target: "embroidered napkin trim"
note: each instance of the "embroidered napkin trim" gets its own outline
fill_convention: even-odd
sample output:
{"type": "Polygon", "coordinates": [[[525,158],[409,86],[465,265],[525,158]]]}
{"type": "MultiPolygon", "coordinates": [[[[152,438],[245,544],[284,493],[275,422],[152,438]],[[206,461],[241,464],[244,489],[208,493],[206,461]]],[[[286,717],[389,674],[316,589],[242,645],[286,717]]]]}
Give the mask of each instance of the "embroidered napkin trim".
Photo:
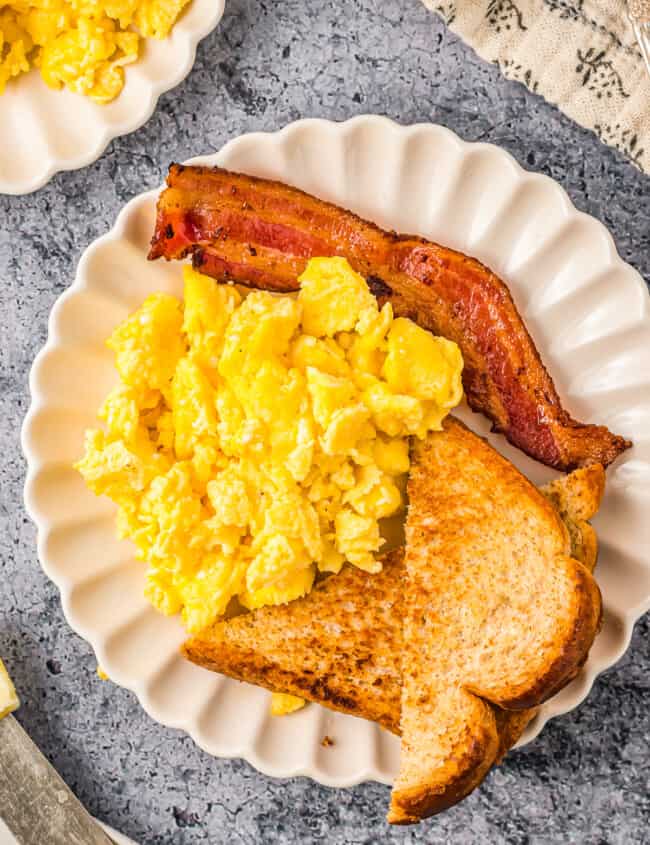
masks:
{"type": "Polygon", "coordinates": [[[436,13],[483,58],[496,64],[507,78],[520,82],[552,103],[581,125],[595,132],[601,140],[623,152],[640,168],[650,173],[650,80],[628,18],[625,0],[423,0],[426,6],[436,13]]]}

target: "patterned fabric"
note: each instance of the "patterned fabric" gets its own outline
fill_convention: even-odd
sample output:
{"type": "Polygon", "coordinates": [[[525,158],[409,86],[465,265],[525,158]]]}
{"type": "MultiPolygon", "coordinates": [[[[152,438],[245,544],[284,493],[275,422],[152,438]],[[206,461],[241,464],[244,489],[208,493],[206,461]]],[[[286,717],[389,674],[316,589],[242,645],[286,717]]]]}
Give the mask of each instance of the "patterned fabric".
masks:
{"type": "Polygon", "coordinates": [[[523,83],[531,90],[555,104],[574,120],[593,131],[606,143],[614,146],[628,156],[638,167],[650,173],[650,80],[628,18],[625,0],[424,0],[425,5],[440,15],[453,30],[476,50],[481,57],[497,64],[506,77],[523,83]]]}
{"type": "Polygon", "coordinates": [[[629,0],[629,10],[632,15],[641,21],[650,21],[650,0],[629,0]]]}

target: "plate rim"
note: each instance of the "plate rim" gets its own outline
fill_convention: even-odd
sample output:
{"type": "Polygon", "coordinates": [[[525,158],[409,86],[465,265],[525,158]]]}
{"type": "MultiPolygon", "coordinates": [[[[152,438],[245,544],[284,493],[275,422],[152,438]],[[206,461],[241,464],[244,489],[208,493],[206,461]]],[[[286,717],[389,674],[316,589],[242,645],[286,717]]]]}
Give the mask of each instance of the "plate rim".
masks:
{"type": "MultiPolygon", "coordinates": [[[[229,154],[240,142],[252,143],[270,136],[282,140],[295,132],[312,128],[324,131],[351,131],[360,126],[375,126],[385,131],[413,134],[420,131],[440,133],[460,149],[487,150],[506,159],[518,177],[537,181],[554,191],[561,199],[565,210],[573,219],[588,219],[607,246],[609,260],[612,266],[620,265],[642,290],[642,311],[638,319],[650,326],[650,292],[640,273],[620,256],[612,235],[603,223],[591,215],[576,208],[564,188],[550,176],[525,170],[509,152],[494,144],[463,140],[448,128],[439,124],[424,122],[404,125],[380,115],[360,115],[343,121],[332,121],[321,118],[307,118],[292,122],[275,131],[243,133],[231,139],[215,153],[192,157],[184,163],[215,164],[229,154]]],[[[69,626],[91,645],[100,663],[105,666],[109,662],[101,644],[93,641],[92,634],[74,620],[68,605],[68,591],[65,584],[56,579],[42,545],[45,526],[41,523],[31,490],[38,467],[30,444],[30,428],[32,420],[42,405],[42,398],[36,385],[36,376],[42,360],[59,341],[55,323],[58,310],[69,298],[82,289],[85,263],[96,247],[121,237],[124,224],[134,207],[160,192],[163,185],[135,196],[121,208],[109,230],[89,244],[80,257],[72,284],[56,299],[48,318],[47,340],[34,359],[29,376],[30,405],[21,428],[21,444],[28,466],[24,488],[25,509],[37,528],[37,547],[39,560],[45,573],[60,591],[64,613],[69,626]]],[[[302,766],[284,768],[264,762],[254,751],[223,753],[210,750],[193,727],[191,718],[171,719],[158,712],[140,683],[120,678],[119,672],[111,675],[118,683],[135,693],[141,706],[149,716],[167,727],[183,730],[190,735],[196,744],[212,756],[228,759],[243,758],[263,774],[275,777],[307,776],[326,786],[347,787],[371,780],[387,784],[391,783],[375,763],[351,777],[331,776],[324,771],[302,766]]],[[[634,608],[627,607],[622,615],[624,628],[621,645],[604,667],[587,675],[574,703],[570,707],[547,714],[542,711],[523,742],[519,742],[515,748],[525,745],[537,736],[549,720],[574,710],[585,700],[597,678],[617,663],[628,649],[634,625],[650,608],[650,591],[634,608]]]]}
{"type": "MultiPolygon", "coordinates": [[[[202,24],[187,30],[187,42],[190,49],[185,61],[178,65],[176,72],[162,80],[150,80],[148,88],[148,98],[145,106],[116,125],[106,124],[100,137],[94,146],[82,153],[67,157],[49,153],[42,161],[47,165],[43,168],[37,167],[28,179],[18,180],[0,177],[0,195],[19,196],[32,194],[49,183],[57,173],[83,169],[101,158],[110,143],[117,138],[131,134],[146,124],[152,116],[162,95],[178,86],[189,74],[194,66],[199,43],[219,25],[224,14],[226,0],[213,0],[212,14],[206,16],[202,24]]],[[[28,74],[38,73],[37,69],[31,68],[28,74]]]]}

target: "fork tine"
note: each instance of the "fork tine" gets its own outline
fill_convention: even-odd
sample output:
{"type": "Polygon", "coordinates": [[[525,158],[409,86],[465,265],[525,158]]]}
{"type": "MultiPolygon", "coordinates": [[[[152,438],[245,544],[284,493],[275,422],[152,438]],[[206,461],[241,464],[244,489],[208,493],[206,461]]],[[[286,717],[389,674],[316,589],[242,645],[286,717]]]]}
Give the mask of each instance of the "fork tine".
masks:
{"type": "Polygon", "coordinates": [[[646,64],[649,74],[650,72],[650,29],[649,4],[646,4],[645,0],[629,0],[628,5],[628,16],[632,26],[634,34],[646,64]]]}
{"type": "Polygon", "coordinates": [[[632,23],[634,32],[639,46],[645,61],[649,74],[650,72],[650,23],[638,23],[634,21],[632,23]]]}

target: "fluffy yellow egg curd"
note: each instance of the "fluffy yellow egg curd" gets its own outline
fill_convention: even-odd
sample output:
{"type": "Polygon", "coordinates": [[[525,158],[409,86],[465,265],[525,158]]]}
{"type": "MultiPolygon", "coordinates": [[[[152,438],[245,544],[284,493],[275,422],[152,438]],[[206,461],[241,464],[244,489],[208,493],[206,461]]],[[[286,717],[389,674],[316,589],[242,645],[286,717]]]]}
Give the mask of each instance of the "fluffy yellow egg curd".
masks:
{"type": "Polygon", "coordinates": [[[56,89],[65,87],[74,92],[86,95],[98,103],[105,103],[114,99],[124,87],[124,66],[137,60],[142,39],[150,37],[161,39],[167,37],[180,13],[189,0],[13,0],[0,5],[0,95],[10,79],[37,67],[47,85],[56,89]]]}
{"type": "MultiPolygon", "coordinates": [[[[20,703],[19,699],[12,681],[1,659],[0,660],[0,720],[11,713],[19,707],[20,703]]],[[[287,712],[293,712],[290,710],[282,709],[281,705],[278,705],[283,714],[287,712]]]]}
{"type": "Polygon", "coordinates": [[[288,715],[301,709],[306,705],[306,700],[288,693],[272,693],[270,709],[272,716],[283,716],[288,715]]]}
{"type": "Polygon", "coordinates": [[[440,429],[443,418],[462,398],[462,356],[456,344],[425,331],[408,319],[394,318],[389,302],[380,310],[364,279],[342,258],[312,259],[301,277],[298,296],[255,291],[242,295],[234,285],[222,284],[184,267],[184,304],[171,295],[153,294],[108,339],[121,380],[98,412],[106,428],[87,431],[85,456],[76,466],[93,492],[107,495],[119,506],[118,532],[136,543],[138,557],[148,564],[146,594],[154,606],[167,615],[181,612],[188,631],[197,632],[223,614],[234,596],[248,609],[287,602],[308,593],[318,572],[337,573],[346,561],[372,573],[380,569],[381,522],[404,508],[404,484],[409,465],[409,439],[440,429]]]}

